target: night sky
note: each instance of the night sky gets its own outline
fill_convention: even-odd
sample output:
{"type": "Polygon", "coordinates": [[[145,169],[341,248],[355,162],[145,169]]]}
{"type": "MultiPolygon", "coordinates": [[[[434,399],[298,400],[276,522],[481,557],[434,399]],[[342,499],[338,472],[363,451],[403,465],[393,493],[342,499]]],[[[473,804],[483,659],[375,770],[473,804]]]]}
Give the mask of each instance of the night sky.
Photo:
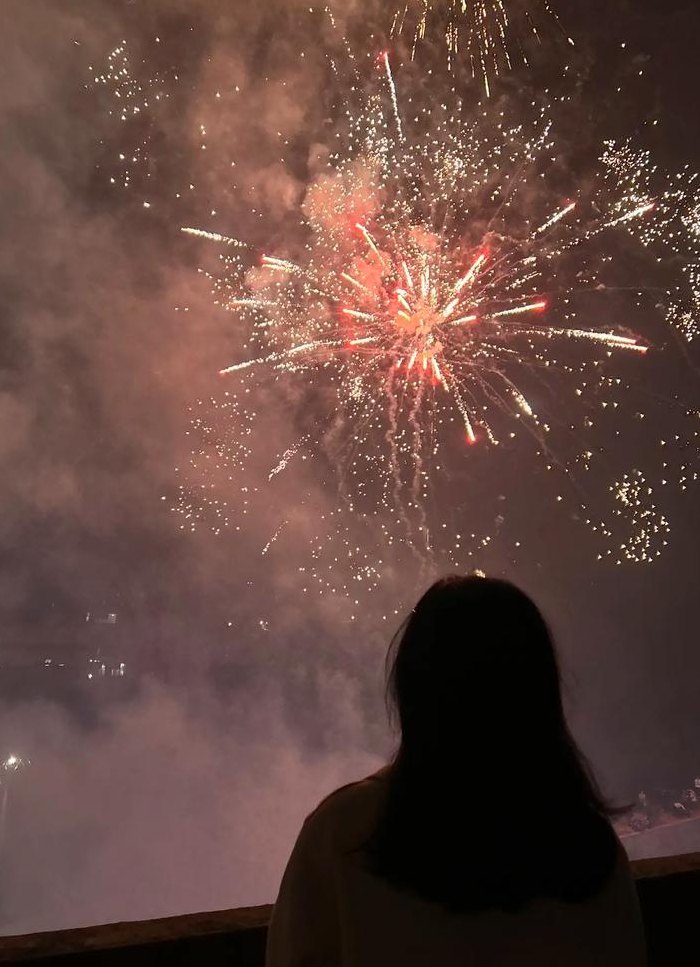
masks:
{"type": "MultiPolygon", "coordinates": [[[[2,205],[0,419],[2,673],[51,658],[77,663],[91,646],[84,627],[86,612],[119,614],[119,647],[140,678],[129,698],[98,710],[88,724],[72,704],[2,693],[0,753],[20,750],[33,761],[15,795],[25,800],[0,894],[0,929],[4,932],[270,901],[299,819],[334,786],[374,768],[388,748],[381,701],[383,653],[401,612],[444,565],[444,558],[418,563],[405,549],[386,557],[379,589],[354,605],[341,596],[304,591],[299,572],[320,517],[338,505],[333,467],[311,453],[268,487],[269,459],[312,426],[324,401],[272,383],[259,389],[246,480],[261,489],[241,529],[183,528],[177,500],[196,435],[190,421],[201,400],[222,399],[220,369],[243,351],[235,318],[215,306],[200,267],[210,268],[217,251],[178,232],[182,224],[196,224],[270,248],[294,237],[313,159],[328,149],[340,122],[325,55],[332,40],[326,20],[299,0],[252,5],[230,0],[4,0],[0,14],[4,53],[0,92],[2,205]],[[108,88],[93,81],[124,40],[137,78],[169,96],[133,124],[119,123],[108,88]],[[80,853],[75,890],[59,903],[51,891],[80,853]],[[148,142],[124,189],[119,152],[148,142]],[[133,894],[125,855],[154,869],[133,894]],[[268,553],[260,554],[280,521],[292,517],[296,525],[268,553]],[[279,131],[289,147],[283,167],[279,131]],[[175,862],[172,841],[184,843],[175,862]]],[[[441,494],[455,520],[489,530],[500,515],[497,537],[472,565],[519,581],[543,607],[560,643],[575,729],[611,794],[624,802],[644,786],[681,785],[700,772],[700,658],[697,647],[697,484],[654,492],[672,530],[663,555],[652,564],[598,562],[596,542],[567,502],[559,508],[537,464],[515,445],[506,456],[471,451],[441,494]]],[[[695,102],[700,10],[692,0],[556,2],[574,49],[554,30],[496,85],[489,111],[567,93],[570,102],[557,110],[571,181],[603,140],[633,138],[668,172],[700,168],[695,102]]],[[[624,323],[652,342],[643,373],[625,362],[630,412],[644,411],[643,429],[633,418],[623,439],[606,441],[617,467],[638,467],[660,480],[658,439],[687,435],[690,423],[677,415],[699,405],[697,347],[664,330],[652,301],[624,323]]],[[[363,54],[394,44],[397,85],[420,101],[453,85],[475,111],[479,88],[462,73],[446,74],[440,38],[425,44],[416,63],[401,66],[402,44],[389,39],[390,2],[332,3],[353,47],[363,54]]],[[[619,249],[629,284],[648,285],[653,268],[619,249]]],[[[372,550],[374,535],[351,515],[341,521],[352,540],[372,550]]],[[[601,473],[589,504],[604,513],[605,476],[601,473]]],[[[670,256],[652,278],[674,278],[682,267],[670,256]]],[[[692,447],[683,453],[692,477],[699,457],[692,447]]],[[[242,507],[217,476],[217,494],[242,507]]],[[[221,431],[235,444],[237,426],[221,431]]]]}

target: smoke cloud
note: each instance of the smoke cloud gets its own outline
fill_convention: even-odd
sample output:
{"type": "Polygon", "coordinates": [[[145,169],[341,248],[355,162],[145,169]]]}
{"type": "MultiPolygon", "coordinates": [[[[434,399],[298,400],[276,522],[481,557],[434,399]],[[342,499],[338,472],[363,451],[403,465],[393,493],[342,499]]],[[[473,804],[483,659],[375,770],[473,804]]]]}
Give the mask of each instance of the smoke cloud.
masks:
{"type": "Polygon", "coordinates": [[[17,707],[0,721],[1,734],[32,750],[32,762],[12,776],[3,823],[2,931],[7,934],[269,902],[273,898],[296,831],[319,798],[348,781],[379,767],[379,757],[357,746],[364,726],[353,704],[347,683],[326,682],[324,690],[333,707],[333,726],[313,742],[305,741],[289,720],[282,695],[273,688],[246,694],[225,707],[213,705],[210,694],[193,703],[152,684],[134,701],[110,711],[88,732],[58,708],[43,704],[17,707]]]}

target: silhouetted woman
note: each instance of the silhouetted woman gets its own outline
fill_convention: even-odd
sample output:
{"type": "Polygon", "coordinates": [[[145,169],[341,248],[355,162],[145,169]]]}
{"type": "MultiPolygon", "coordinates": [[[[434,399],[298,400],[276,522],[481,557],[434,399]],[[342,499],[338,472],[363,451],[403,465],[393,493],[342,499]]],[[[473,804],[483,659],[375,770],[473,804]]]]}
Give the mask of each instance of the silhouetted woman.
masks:
{"type": "Polygon", "coordinates": [[[645,962],[643,934],[635,890],[625,856],[607,816],[606,806],[567,727],[562,705],[559,671],[553,641],[539,610],[526,595],[508,582],[474,577],[448,577],[432,586],[414,608],[396,641],[388,687],[400,719],[401,743],[391,765],[374,776],[336,791],[306,820],[286,870],[270,927],[267,967],[554,967],[641,967],[645,962]]]}

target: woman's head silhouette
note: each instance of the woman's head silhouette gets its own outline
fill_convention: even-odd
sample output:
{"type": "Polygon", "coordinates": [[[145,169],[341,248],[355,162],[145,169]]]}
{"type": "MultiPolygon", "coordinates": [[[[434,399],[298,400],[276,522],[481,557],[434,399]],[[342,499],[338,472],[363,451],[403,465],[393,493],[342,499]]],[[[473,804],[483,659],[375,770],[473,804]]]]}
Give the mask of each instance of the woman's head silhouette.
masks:
{"type": "Polygon", "coordinates": [[[440,760],[469,750],[471,757],[487,752],[485,764],[502,769],[504,763],[495,761],[501,739],[510,751],[523,740],[531,747],[535,743],[568,739],[562,705],[558,664],[550,631],[536,606],[523,592],[508,582],[474,576],[464,577],[453,576],[441,579],[426,592],[413,609],[394,643],[395,654],[389,680],[391,697],[398,714],[402,738],[401,755],[408,757],[428,754],[440,760]]]}
{"type": "Polygon", "coordinates": [[[540,895],[574,900],[595,893],[614,866],[618,843],[606,817],[606,806],[569,730],[564,713],[556,651],[547,624],[531,599],[509,582],[473,576],[451,576],[436,582],[417,603],[392,643],[388,690],[400,725],[400,743],[388,774],[386,802],[367,848],[372,870],[395,885],[456,910],[492,907],[515,908],[540,895]]]}

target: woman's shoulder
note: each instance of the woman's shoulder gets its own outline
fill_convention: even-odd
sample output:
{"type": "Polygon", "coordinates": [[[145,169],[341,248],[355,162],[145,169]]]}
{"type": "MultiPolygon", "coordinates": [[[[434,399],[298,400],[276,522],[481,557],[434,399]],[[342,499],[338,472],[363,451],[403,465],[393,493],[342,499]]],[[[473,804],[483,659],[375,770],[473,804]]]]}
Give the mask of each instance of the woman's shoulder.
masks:
{"type": "Polygon", "coordinates": [[[335,790],[323,799],[308,817],[309,820],[316,818],[322,819],[328,816],[342,815],[346,811],[352,811],[365,804],[373,803],[381,797],[385,789],[388,772],[388,767],[384,767],[378,771],[361,779],[347,784],[335,790]]]}
{"type": "Polygon", "coordinates": [[[323,799],[307,818],[304,825],[307,834],[327,835],[338,845],[338,840],[353,840],[365,834],[371,827],[386,790],[388,768],[386,767],[358,781],[349,783],[337,789],[323,799]]]}

